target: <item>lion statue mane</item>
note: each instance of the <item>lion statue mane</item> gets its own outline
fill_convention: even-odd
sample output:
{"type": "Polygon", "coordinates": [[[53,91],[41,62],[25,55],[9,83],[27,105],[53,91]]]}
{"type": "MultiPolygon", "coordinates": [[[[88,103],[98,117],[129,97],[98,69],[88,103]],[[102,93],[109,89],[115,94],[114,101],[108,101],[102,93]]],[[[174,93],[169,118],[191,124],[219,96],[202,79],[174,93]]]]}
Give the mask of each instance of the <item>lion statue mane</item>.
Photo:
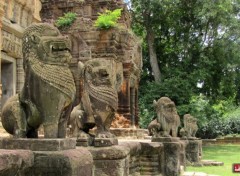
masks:
{"type": "Polygon", "coordinates": [[[175,104],[170,98],[166,97],[162,97],[157,101],[153,100],[153,104],[156,110],[157,116],[157,118],[152,121],[149,125],[148,128],[150,135],[152,135],[155,137],[167,137],[171,136],[173,137],[177,137],[178,128],[180,124],[180,119],[177,112],[175,104]]]}
{"type": "Polygon", "coordinates": [[[180,131],[180,135],[183,137],[191,138],[192,137],[194,138],[196,135],[197,129],[198,131],[197,119],[195,118],[190,114],[185,114],[183,117],[184,126],[180,131]]]}
{"type": "Polygon", "coordinates": [[[23,54],[23,64],[25,76],[25,80],[24,85],[20,93],[10,98],[3,107],[2,114],[2,124],[6,131],[16,137],[31,137],[35,138],[38,137],[38,129],[40,125],[43,125],[45,138],[62,138],[66,136],[67,121],[71,112],[76,93],[76,89],[73,77],[68,65],[71,59],[70,48],[70,40],[62,36],[57,28],[45,23],[41,23],[39,24],[33,24],[26,29],[23,35],[23,46],[22,50],[23,54]]]}
{"type": "Polygon", "coordinates": [[[79,62],[79,75],[81,75],[82,85],[82,93],[81,100],[80,104],[75,107],[72,112],[70,117],[69,124],[72,130],[73,136],[78,136],[79,139],[84,138],[116,138],[109,130],[112,122],[115,117],[115,113],[118,107],[118,91],[120,87],[122,81],[122,77],[121,72],[116,70],[117,62],[113,59],[93,59],[83,63],[79,62]],[[96,128],[94,135],[91,135],[88,131],[94,127],[96,128]]]}

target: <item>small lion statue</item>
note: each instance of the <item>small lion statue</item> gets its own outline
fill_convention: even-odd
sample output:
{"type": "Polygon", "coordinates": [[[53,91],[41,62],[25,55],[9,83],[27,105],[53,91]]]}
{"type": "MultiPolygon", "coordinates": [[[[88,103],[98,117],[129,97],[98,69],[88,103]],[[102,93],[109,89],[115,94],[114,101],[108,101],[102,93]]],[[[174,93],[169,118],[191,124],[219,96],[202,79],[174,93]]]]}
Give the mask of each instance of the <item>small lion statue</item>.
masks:
{"type": "Polygon", "coordinates": [[[21,137],[38,138],[38,129],[40,125],[43,125],[45,138],[64,138],[66,134],[67,122],[72,109],[72,105],[76,94],[76,89],[73,77],[68,65],[71,59],[70,48],[70,40],[62,36],[56,28],[46,23],[42,23],[38,24],[33,24],[26,29],[23,35],[23,64],[25,76],[25,80],[24,85],[20,93],[10,98],[3,107],[2,114],[2,124],[6,131],[16,137],[21,137]]]}
{"type": "Polygon", "coordinates": [[[183,137],[192,138],[190,137],[195,137],[196,133],[198,129],[197,123],[197,119],[190,115],[190,114],[186,114],[183,116],[184,126],[180,131],[180,135],[183,137]]]}
{"type": "Polygon", "coordinates": [[[116,63],[113,58],[108,60],[104,59],[93,59],[83,63],[79,62],[79,74],[81,75],[82,85],[82,93],[81,100],[80,104],[75,107],[72,112],[70,118],[69,123],[72,135],[73,136],[78,136],[79,140],[81,138],[114,138],[115,136],[109,131],[112,122],[115,116],[116,111],[118,106],[118,91],[120,87],[122,80],[122,76],[120,72],[116,71],[116,63]],[[93,137],[88,131],[94,127],[96,127],[96,133],[93,137]]]}
{"type": "Polygon", "coordinates": [[[177,137],[178,128],[180,124],[180,119],[176,109],[175,103],[169,98],[167,97],[162,97],[157,101],[153,100],[153,104],[156,110],[157,116],[157,118],[150,123],[148,127],[149,133],[151,135],[154,137],[168,137],[172,136],[173,137],[177,137]]]}

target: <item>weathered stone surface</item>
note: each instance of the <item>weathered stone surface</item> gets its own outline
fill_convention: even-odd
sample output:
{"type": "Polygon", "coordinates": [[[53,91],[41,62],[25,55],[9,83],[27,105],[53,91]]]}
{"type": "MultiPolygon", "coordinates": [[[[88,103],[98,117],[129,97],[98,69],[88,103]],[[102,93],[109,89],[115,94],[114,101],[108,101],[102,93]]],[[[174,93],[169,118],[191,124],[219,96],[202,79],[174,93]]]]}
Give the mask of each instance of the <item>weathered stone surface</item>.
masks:
{"type": "Polygon", "coordinates": [[[93,146],[93,140],[90,136],[89,138],[78,138],[76,141],[76,146],[80,146],[84,147],[93,146]]]}
{"type": "Polygon", "coordinates": [[[19,139],[13,138],[0,138],[0,149],[9,149],[13,150],[20,149],[36,151],[58,151],[62,150],[75,149],[76,147],[76,140],[68,138],[64,139],[42,139],[44,138],[36,139],[18,138],[19,139]]]}
{"type": "Polygon", "coordinates": [[[89,147],[87,148],[93,156],[94,162],[94,171],[95,175],[101,175],[110,176],[114,175],[121,176],[128,176],[151,175],[163,175],[164,169],[164,153],[163,144],[161,143],[134,142],[128,141],[120,141],[119,145],[117,146],[98,148],[89,147]]]}
{"type": "Polygon", "coordinates": [[[164,170],[165,165],[164,164],[164,147],[162,143],[153,143],[155,142],[147,143],[141,142],[141,146],[140,163],[140,171],[141,175],[157,175],[164,174],[165,171],[164,170]]]}
{"type": "Polygon", "coordinates": [[[128,147],[124,146],[114,146],[110,147],[104,147],[98,148],[89,147],[88,149],[91,153],[93,157],[94,163],[94,174],[97,175],[102,175],[106,176],[110,175],[123,176],[128,176],[129,174],[129,158],[130,150],[128,147]]]}
{"type": "Polygon", "coordinates": [[[196,165],[198,163],[200,163],[202,152],[202,144],[201,140],[183,140],[181,141],[185,142],[185,152],[186,158],[188,165],[193,165],[191,164],[196,165]]]}
{"type": "Polygon", "coordinates": [[[43,124],[44,130],[44,138],[64,138],[66,134],[67,121],[71,111],[73,102],[75,99],[76,89],[73,77],[68,65],[71,59],[71,56],[69,52],[70,48],[70,40],[69,40],[61,35],[57,28],[51,25],[44,23],[34,24],[30,26],[24,31],[23,38],[23,61],[25,77],[24,87],[23,88],[19,95],[15,95],[8,99],[3,108],[1,117],[3,126],[5,130],[16,137],[22,138],[26,137],[33,138],[39,137],[37,131],[40,125],[43,124]]]}
{"type": "Polygon", "coordinates": [[[180,140],[180,138],[176,137],[152,137],[152,142],[164,142],[162,143],[167,142],[179,142],[180,140]]]}
{"type": "Polygon", "coordinates": [[[205,166],[223,166],[224,164],[225,163],[217,161],[211,160],[202,160],[201,163],[205,166]]]}
{"type": "Polygon", "coordinates": [[[185,114],[183,118],[184,123],[184,127],[180,130],[180,135],[181,137],[194,138],[198,129],[197,123],[197,119],[192,116],[189,114],[185,114]]]}
{"type": "Polygon", "coordinates": [[[150,123],[148,127],[149,133],[151,135],[155,138],[162,137],[168,137],[172,136],[173,137],[177,137],[178,129],[178,128],[180,124],[180,119],[177,113],[176,107],[174,102],[170,99],[167,97],[162,97],[157,101],[153,100],[153,104],[156,110],[157,116],[157,118],[150,123]]]}
{"type": "MultiPolygon", "coordinates": [[[[123,0],[112,1],[106,0],[97,1],[85,0],[81,2],[74,0],[67,2],[60,0],[48,1],[50,0],[45,0],[42,4],[41,16],[43,21],[53,23],[58,18],[71,9],[71,12],[77,13],[77,18],[70,28],[62,31],[64,34],[68,35],[72,42],[72,50],[71,52],[73,56],[72,69],[74,73],[76,80],[79,80],[77,65],[79,61],[84,63],[94,59],[101,59],[106,60],[113,59],[117,62],[116,71],[124,76],[118,92],[117,112],[125,118],[127,123],[123,126],[138,126],[138,122],[139,118],[138,113],[138,85],[140,78],[142,64],[141,45],[138,38],[134,34],[130,32],[130,20],[131,22],[130,14],[123,0]],[[101,13],[105,11],[105,9],[113,10],[121,7],[122,11],[121,19],[119,21],[119,28],[113,28],[106,30],[99,30],[93,25],[97,17],[99,12],[101,13]]],[[[76,81],[77,92],[81,91],[81,85],[80,81],[76,81]]],[[[80,92],[77,96],[78,101],[80,101],[81,95],[80,92]]]]}
{"type": "Polygon", "coordinates": [[[48,175],[57,176],[55,175],[62,176],[91,176],[93,175],[92,171],[93,167],[93,160],[91,154],[84,148],[80,148],[76,149],[68,150],[53,152],[42,151],[40,152],[34,152],[34,166],[29,169],[25,174],[25,176],[33,176],[37,175],[41,176],[48,175]]]}
{"type": "Polygon", "coordinates": [[[105,147],[115,145],[119,144],[118,143],[118,139],[114,138],[95,138],[94,141],[94,146],[97,147],[105,147]]]}
{"type": "Polygon", "coordinates": [[[88,149],[92,155],[94,160],[114,160],[126,158],[129,154],[130,150],[128,147],[115,145],[116,146],[106,147],[100,147],[102,148],[94,147],[89,147],[88,149]]]}
{"type": "Polygon", "coordinates": [[[83,83],[83,91],[81,100],[80,104],[75,107],[71,114],[69,124],[73,127],[78,128],[78,130],[72,129],[78,133],[76,134],[79,139],[84,138],[91,138],[91,137],[88,131],[96,125],[96,133],[94,142],[93,146],[109,146],[117,144],[115,137],[110,131],[110,127],[115,115],[118,105],[118,99],[117,92],[122,81],[121,76],[121,72],[116,71],[117,63],[114,59],[93,59],[83,63],[79,62],[79,72],[81,79],[83,83]],[[108,139],[102,139],[104,138],[110,138],[108,139]]]}
{"type": "Polygon", "coordinates": [[[128,167],[129,161],[129,157],[126,157],[126,158],[115,160],[105,160],[103,161],[99,160],[95,160],[94,163],[95,168],[94,173],[95,175],[112,176],[110,175],[119,176],[128,176],[129,174],[129,165],[128,167]]]}
{"type": "Polygon", "coordinates": [[[147,135],[148,137],[148,131],[146,129],[130,128],[110,128],[111,133],[113,133],[116,137],[121,138],[127,139],[125,138],[134,139],[144,139],[147,135]]]}
{"type": "Polygon", "coordinates": [[[181,144],[178,142],[165,142],[164,145],[164,156],[165,154],[164,161],[164,169],[165,167],[164,174],[167,176],[179,176],[180,174],[180,156],[181,144]]]}
{"type": "Polygon", "coordinates": [[[25,175],[24,174],[26,170],[34,165],[34,155],[32,151],[26,150],[6,150],[0,149],[0,175],[4,176],[23,175],[25,175]]]}
{"type": "Polygon", "coordinates": [[[22,87],[22,80],[24,79],[23,72],[23,68],[21,63],[22,61],[22,55],[21,51],[22,47],[22,43],[21,40],[24,28],[30,25],[31,23],[40,21],[39,12],[41,8],[41,4],[40,0],[29,1],[27,0],[13,0],[9,1],[5,0],[1,0],[0,5],[0,50],[3,52],[0,52],[0,63],[1,61],[0,75],[2,79],[0,85],[0,111],[8,98],[19,92],[22,87]],[[1,92],[6,92],[4,93],[1,97],[1,92]],[[9,69],[9,66],[14,69],[9,69]],[[8,69],[7,73],[5,70],[8,69]]]}
{"type": "Polygon", "coordinates": [[[186,156],[186,152],[185,148],[186,150],[186,145],[187,145],[185,141],[180,141],[180,147],[181,145],[180,154],[180,166],[181,164],[180,168],[181,166],[183,170],[186,169],[187,163],[186,156]]]}
{"type": "Polygon", "coordinates": [[[142,149],[142,147],[141,143],[132,141],[131,142],[123,141],[119,141],[119,146],[123,146],[129,148],[130,152],[129,154],[132,156],[136,156],[140,154],[142,149]]]}

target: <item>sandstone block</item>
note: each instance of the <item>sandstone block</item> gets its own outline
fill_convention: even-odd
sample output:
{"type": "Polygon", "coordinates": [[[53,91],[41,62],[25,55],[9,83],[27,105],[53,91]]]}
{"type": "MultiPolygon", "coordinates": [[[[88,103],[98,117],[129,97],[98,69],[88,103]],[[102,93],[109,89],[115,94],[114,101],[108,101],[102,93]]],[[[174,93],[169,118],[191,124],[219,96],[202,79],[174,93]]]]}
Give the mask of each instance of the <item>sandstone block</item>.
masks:
{"type": "Polygon", "coordinates": [[[33,166],[34,162],[34,156],[32,151],[26,150],[4,150],[0,149],[0,175],[6,176],[17,175],[24,175],[24,172],[29,168],[33,166]]]}
{"type": "Polygon", "coordinates": [[[36,151],[57,151],[70,149],[74,149],[76,146],[76,140],[68,138],[60,138],[52,139],[40,138],[36,139],[22,138],[1,138],[0,141],[0,149],[8,149],[12,150],[19,149],[29,150],[36,151]]]}

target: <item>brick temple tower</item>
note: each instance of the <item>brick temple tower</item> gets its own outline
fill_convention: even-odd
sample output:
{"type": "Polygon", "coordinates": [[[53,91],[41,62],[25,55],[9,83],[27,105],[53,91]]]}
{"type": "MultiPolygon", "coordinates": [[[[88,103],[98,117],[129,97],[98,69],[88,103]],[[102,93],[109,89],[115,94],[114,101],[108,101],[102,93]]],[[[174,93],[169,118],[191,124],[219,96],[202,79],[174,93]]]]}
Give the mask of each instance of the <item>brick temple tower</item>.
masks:
{"type": "MultiPolygon", "coordinates": [[[[72,69],[75,74],[75,79],[78,79],[76,72],[78,61],[84,62],[88,60],[97,58],[102,59],[114,59],[118,64],[117,69],[121,70],[123,77],[123,82],[119,91],[118,98],[118,113],[128,119],[130,124],[129,125],[133,127],[138,127],[138,122],[139,118],[138,113],[138,87],[142,65],[142,57],[141,44],[135,35],[130,30],[131,17],[128,11],[126,4],[122,0],[48,0],[42,0],[41,18],[43,22],[55,23],[55,20],[59,17],[63,16],[65,12],[73,12],[77,14],[77,18],[72,26],[66,30],[61,31],[63,34],[68,35],[72,42],[72,51],[73,61],[71,65],[72,69]],[[122,11],[121,19],[119,21],[119,26],[108,30],[99,30],[94,26],[94,22],[97,18],[99,12],[102,13],[107,9],[112,10],[116,9],[121,7],[122,11]]],[[[79,81],[76,81],[78,91],[80,91],[79,81]]]]}

